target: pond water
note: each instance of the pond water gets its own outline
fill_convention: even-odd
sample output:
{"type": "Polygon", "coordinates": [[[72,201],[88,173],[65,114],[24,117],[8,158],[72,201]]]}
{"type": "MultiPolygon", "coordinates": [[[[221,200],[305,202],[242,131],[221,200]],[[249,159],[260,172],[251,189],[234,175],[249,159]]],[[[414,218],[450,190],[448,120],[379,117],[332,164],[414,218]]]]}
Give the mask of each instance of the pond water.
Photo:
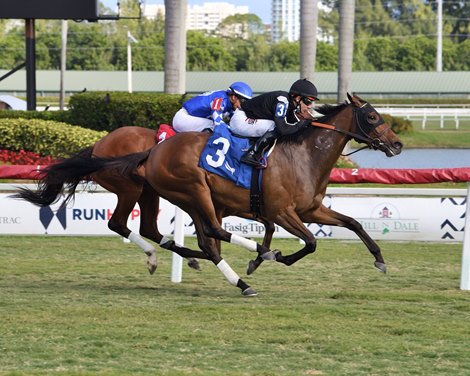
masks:
{"type": "Polygon", "coordinates": [[[423,168],[447,168],[470,167],[470,149],[406,149],[405,147],[400,155],[389,158],[382,152],[367,149],[358,152],[348,157],[362,168],[414,168],[418,169],[423,168]]]}

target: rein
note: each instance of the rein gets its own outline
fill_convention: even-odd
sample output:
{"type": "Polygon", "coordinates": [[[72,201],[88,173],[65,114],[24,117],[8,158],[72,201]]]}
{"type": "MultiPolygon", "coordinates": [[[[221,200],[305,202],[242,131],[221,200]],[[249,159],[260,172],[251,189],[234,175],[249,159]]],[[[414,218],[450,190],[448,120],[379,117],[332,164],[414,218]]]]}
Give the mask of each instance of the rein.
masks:
{"type": "Polygon", "coordinates": [[[372,143],[373,139],[369,137],[365,137],[355,133],[338,128],[334,125],[327,124],[313,121],[312,120],[311,125],[317,127],[331,130],[344,134],[350,137],[351,138],[358,139],[368,144],[364,147],[359,150],[361,150],[364,148],[372,147],[372,143]]]}

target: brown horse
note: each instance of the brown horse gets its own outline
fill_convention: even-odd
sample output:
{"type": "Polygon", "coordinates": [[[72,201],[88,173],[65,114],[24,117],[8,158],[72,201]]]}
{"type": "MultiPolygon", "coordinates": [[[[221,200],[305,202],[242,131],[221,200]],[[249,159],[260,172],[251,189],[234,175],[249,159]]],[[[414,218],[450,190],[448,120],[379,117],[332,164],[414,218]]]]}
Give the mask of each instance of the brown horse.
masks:
{"type": "MultiPolygon", "coordinates": [[[[149,153],[124,157],[119,163],[126,168],[121,172],[133,171],[145,161],[145,178],[158,194],[186,211],[193,219],[197,233],[199,247],[206,253],[222,272],[230,283],[240,288],[245,296],[257,294],[230,267],[222,258],[216,247],[217,240],[240,245],[252,251],[258,252],[258,259],[274,259],[289,266],[316,249],[316,239],[303,223],[315,223],[345,227],[355,232],[375,258],[375,266],[384,273],[386,268],[379,246],[375,243],[356,220],[331,210],[322,204],[331,171],[350,137],[366,143],[390,156],[400,154],[402,147],[401,141],[371,105],[357,96],[348,96],[350,103],[337,106],[323,106],[316,110],[325,115],[315,125],[288,137],[281,138],[269,159],[269,165],[264,173],[262,185],[264,200],[261,216],[266,221],[276,223],[305,242],[305,246],[300,250],[288,256],[276,253],[252,240],[228,232],[221,227],[222,218],[229,215],[243,216],[250,212],[250,196],[248,191],[226,180],[199,167],[199,157],[209,137],[203,134],[179,134],[154,148],[149,153]]],[[[222,151],[216,157],[225,157],[222,151]]]]}
{"type": "MultiPolygon", "coordinates": [[[[322,204],[331,170],[349,139],[368,144],[372,148],[380,150],[390,157],[399,154],[403,144],[388,125],[371,105],[357,96],[348,95],[350,102],[335,106],[324,105],[316,110],[324,115],[309,127],[290,136],[281,138],[270,157],[268,168],[264,172],[262,187],[264,202],[261,213],[262,220],[269,223],[276,223],[305,242],[305,247],[287,257],[279,251],[273,252],[267,247],[238,235],[229,233],[221,227],[221,218],[231,215],[250,217],[250,198],[247,190],[199,167],[199,157],[210,135],[202,133],[180,133],[148,151],[114,159],[86,158],[72,171],[56,171],[57,174],[66,174],[68,179],[84,175],[80,166],[86,165],[87,171],[99,171],[103,169],[117,169],[120,175],[135,179],[144,178],[160,197],[165,198],[185,211],[192,217],[196,229],[199,246],[224,275],[232,285],[239,287],[246,296],[256,295],[256,291],[249,286],[237,275],[220,255],[219,241],[224,241],[239,245],[258,253],[258,258],[249,264],[249,272],[253,271],[263,259],[273,260],[290,265],[316,250],[316,240],[312,233],[305,227],[304,223],[315,223],[345,227],[355,232],[375,258],[375,266],[384,273],[386,268],[379,246],[375,243],[356,220],[331,210],[322,204]],[[136,170],[141,176],[135,175],[136,170]]],[[[225,158],[222,149],[216,157],[225,158]]]]}
{"type": "MultiPolygon", "coordinates": [[[[106,169],[91,174],[90,177],[107,190],[117,195],[118,200],[117,205],[108,223],[108,228],[139,246],[148,256],[147,264],[150,273],[153,274],[157,267],[156,251],[152,244],[146,241],[142,237],[152,240],[164,248],[187,258],[187,265],[199,271],[200,267],[196,258],[209,259],[204,253],[179,246],[173,241],[160,233],[156,219],[159,211],[159,197],[151,186],[141,179],[132,179],[128,177],[116,174],[106,169]],[[136,203],[138,202],[141,214],[139,234],[132,232],[127,226],[128,219],[136,203]]],[[[95,157],[116,157],[148,150],[157,144],[156,131],[142,127],[129,126],[116,129],[98,141],[91,149],[91,155],[95,157]]],[[[258,219],[264,225],[266,230],[263,242],[264,246],[269,247],[275,230],[274,224],[258,219]]],[[[80,156],[90,155],[89,148],[80,156]]],[[[244,217],[255,218],[250,214],[244,217]]]]}
{"type": "MultiPolygon", "coordinates": [[[[149,272],[153,274],[157,267],[156,251],[153,245],[142,238],[144,237],[158,243],[162,248],[167,249],[187,258],[188,265],[195,269],[199,269],[199,262],[192,257],[204,258],[204,254],[199,251],[195,251],[176,245],[174,241],[164,236],[159,232],[156,220],[159,207],[159,197],[150,185],[143,180],[138,180],[116,175],[104,170],[89,174],[90,178],[117,196],[117,205],[108,223],[109,229],[134,243],[141,248],[148,257],[147,264],[149,272]],[[128,219],[137,202],[140,208],[140,222],[139,235],[131,231],[127,226],[128,219]]],[[[148,150],[156,145],[156,131],[147,128],[131,126],[126,126],[114,130],[90,147],[80,152],[76,158],[103,157],[116,157],[148,150]]],[[[55,180],[53,176],[58,176],[54,173],[41,182],[38,192],[33,192],[22,188],[16,197],[22,198],[40,206],[47,206],[57,201],[63,188],[63,182],[55,180]]],[[[68,188],[69,193],[73,194],[78,184],[85,176],[69,181],[68,188]]],[[[64,168],[70,168],[75,158],[70,158],[64,168]]]]}

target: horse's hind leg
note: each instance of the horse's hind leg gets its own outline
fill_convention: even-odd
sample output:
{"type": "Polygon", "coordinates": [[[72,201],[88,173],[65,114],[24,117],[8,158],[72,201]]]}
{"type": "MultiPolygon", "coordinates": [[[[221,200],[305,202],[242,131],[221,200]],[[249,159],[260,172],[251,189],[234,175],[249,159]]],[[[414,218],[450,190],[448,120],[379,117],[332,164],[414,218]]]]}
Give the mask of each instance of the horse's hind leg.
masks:
{"type": "Polygon", "coordinates": [[[192,216],[196,230],[199,246],[209,257],[229,282],[231,284],[241,289],[243,295],[248,297],[257,295],[257,292],[241,279],[238,275],[221,256],[220,251],[220,245],[216,239],[206,236],[204,232],[201,220],[196,215],[192,216]]]}
{"type": "Polygon", "coordinates": [[[146,241],[138,234],[131,231],[127,226],[127,221],[137,201],[137,194],[132,195],[128,194],[116,193],[118,198],[118,202],[113,214],[108,223],[108,228],[113,231],[126,238],[141,248],[148,257],[147,261],[147,265],[150,275],[154,273],[158,264],[156,256],[156,250],[153,245],[146,241]]]}
{"type": "Polygon", "coordinates": [[[187,265],[194,269],[200,270],[200,265],[196,258],[207,259],[207,256],[202,252],[189,249],[185,247],[179,246],[172,240],[161,234],[158,229],[157,220],[159,209],[159,196],[145,181],[143,189],[138,201],[141,212],[140,231],[140,235],[149,239],[157,243],[163,248],[174,252],[187,259],[187,265]]]}
{"type": "Polygon", "coordinates": [[[275,256],[274,252],[260,244],[252,240],[236,234],[233,234],[225,230],[221,226],[221,222],[216,214],[216,210],[213,204],[212,199],[209,193],[211,191],[207,188],[184,193],[185,197],[183,202],[180,197],[179,204],[180,208],[188,213],[194,220],[195,216],[201,219],[201,231],[203,231],[204,235],[211,238],[241,246],[251,251],[256,252],[265,260],[275,260],[275,256]]]}

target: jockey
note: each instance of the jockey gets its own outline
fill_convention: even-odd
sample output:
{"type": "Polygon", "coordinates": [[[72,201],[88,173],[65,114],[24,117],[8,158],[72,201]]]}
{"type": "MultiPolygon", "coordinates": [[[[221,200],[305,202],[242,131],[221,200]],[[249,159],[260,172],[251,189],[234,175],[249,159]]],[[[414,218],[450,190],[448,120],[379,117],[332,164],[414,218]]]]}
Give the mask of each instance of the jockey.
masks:
{"type": "Polygon", "coordinates": [[[225,118],[229,118],[233,115],[233,111],[239,108],[244,101],[252,98],[253,94],[251,87],[247,84],[243,82],[233,82],[227,90],[211,91],[195,96],[184,102],[182,107],[175,115],[172,122],[173,127],[176,132],[201,131],[208,129],[213,130],[215,126],[219,125],[225,118]]]}
{"type": "Polygon", "coordinates": [[[310,123],[314,115],[313,105],[317,98],[318,93],[315,85],[306,79],[300,79],[293,83],[288,93],[284,91],[275,91],[262,94],[241,104],[240,109],[236,110],[230,121],[230,128],[232,132],[241,136],[250,137],[261,137],[248,150],[242,157],[240,161],[259,168],[264,168],[267,166],[263,162],[263,153],[273,145],[275,140],[280,136],[294,133],[310,123]]]}

